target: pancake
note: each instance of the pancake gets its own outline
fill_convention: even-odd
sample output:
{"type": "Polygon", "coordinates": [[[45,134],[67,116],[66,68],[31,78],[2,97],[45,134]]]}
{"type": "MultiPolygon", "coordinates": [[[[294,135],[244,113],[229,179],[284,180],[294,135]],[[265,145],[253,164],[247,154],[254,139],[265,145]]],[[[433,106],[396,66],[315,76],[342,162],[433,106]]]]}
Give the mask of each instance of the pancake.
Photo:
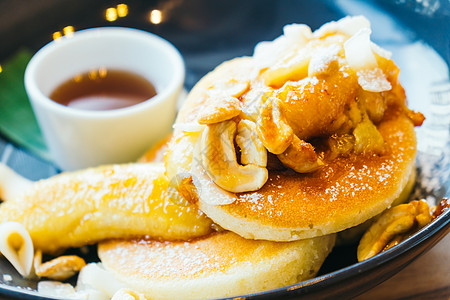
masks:
{"type": "Polygon", "coordinates": [[[98,249],[99,256],[106,270],[110,272],[118,279],[123,282],[131,289],[143,294],[150,299],[198,299],[228,297],[256,292],[286,286],[314,277],[326,257],[333,247],[335,238],[333,235],[299,241],[284,243],[265,241],[246,240],[231,232],[220,232],[188,242],[164,242],[149,240],[120,241],[116,240],[100,243],[98,249]]]}
{"type": "Polygon", "coordinates": [[[272,171],[266,184],[259,191],[237,194],[235,202],[228,205],[211,205],[200,199],[199,208],[218,224],[247,238],[265,239],[281,241],[286,241],[312,237],[337,232],[357,225],[377,215],[389,207],[407,185],[408,179],[413,170],[416,150],[416,143],[413,126],[409,120],[401,114],[394,113],[391,117],[381,123],[379,129],[385,140],[390,146],[391,152],[387,155],[353,156],[336,159],[312,174],[300,175],[290,171],[272,171]]]}
{"type": "MultiPolygon", "coordinates": [[[[329,65],[325,75],[315,73],[319,67],[312,71],[298,62],[298,58],[287,67],[279,68],[279,60],[262,68],[257,61],[257,56],[238,58],[224,63],[208,74],[193,88],[177,118],[173,137],[169,144],[165,158],[166,172],[169,178],[188,173],[197,189],[198,207],[217,224],[246,238],[279,241],[290,241],[320,236],[341,231],[362,223],[388,208],[406,187],[414,168],[416,149],[415,125],[420,125],[422,116],[407,109],[404,91],[397,79],[398,69],[386,53],[370,43],[366,21],[361,22],[361,18],[349,18],[331,28],[327,27],[309,35],[307,44],[295,43],[295,55],[304,51],[311,56],[307,63],[313,64],[315,52],[338,47],[333,55],[335,63],[329,65]],[[244,164],[238,156],[244,155],[247,147],[237,145],[237,132],[233,126],[243,121],[255,122],[257,136],[267,150],[267,165],[259,164],[260,158],[244,164]],[[363,34],[375,64],[367,78],[366,69],[354,70],[354,58],[349,57],[353,46],[346,43],[352,38],[354,43],[363,34]],[[291,159],[299,159],[303,165],[292,164],[287,157],[291,148],[301,148],[291,159]],[[229,99],[229,94],[241,102],[241,113],[235,114],[236,108],[229,99]],[[341,149],[335,153],[331,145],[336,136],[340,137],[341,149]],[[276,113],[263,115],[270,103],[276,113]],[[271,167],[269,157],[274,157],[279,167],[271,167]],[[350,20],[354,26],[347,26],[345,30],[340,25],[350,20]],[[229,182],[235,182],[239,188],[230,187],[229,182]],[[261,169],[268,169],[266,179],[261,169]],[[228,114],[223,112],[229,106],[228,114]]],[[[255,143],[250,146],[258,149],[255,143]]]]}
{"type": "MultiPolygon", "coordinates": [[[[369,228],[380,216],[380,214],[354,227],[349,228],[343,231],[337,233],[336,246],[344,245],[349,244],[353,244],[359,241],[362,236],[369,228]]],[[[391,207],[406,203],[410,200],[410,195],[415,185],[417,172],[413,167],[413,171],[409,177],[408,181],[405,187],[397,198],[392,202],[391,207]]]]}

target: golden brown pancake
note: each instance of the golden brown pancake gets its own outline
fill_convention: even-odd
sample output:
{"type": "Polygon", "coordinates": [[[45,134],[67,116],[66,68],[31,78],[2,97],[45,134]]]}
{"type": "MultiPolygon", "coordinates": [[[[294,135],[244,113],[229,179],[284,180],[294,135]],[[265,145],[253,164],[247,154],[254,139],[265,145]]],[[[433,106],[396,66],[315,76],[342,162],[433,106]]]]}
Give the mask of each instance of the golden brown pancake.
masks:
{"type": "MultiPolygon", "coordinates": [[[[359,240],[367,229],[379,218],[381,214],[380,214],[354,227],[352,227],[338,233],[337,235],[336,246],[348,244],[353,244],[359,241],[359,240]]],[[[416,177],[417,173],[415,168],[413,168],[413,171],[409,177],[408,181],[405,187],[397,198],[393,202],[390,207],[393,207],[405,203],[410,199],[410,195],[414,187],[416,181],[416,177]]]]}
{"type": "Polygon", "coordinates": [[[283,243],[266,241],[247,240],[231,232],[220,232],[188,242],[163,242],[151,240],[113,241],[99,243],[98,254],[105,268],[130,288],[143,294],[150,299],[198,299],[227,297],[251,293],[286,286],[314,277],[324,260],[334,245],[334,235],[326,236],[299,241],[283,243]]]}
{"type": "Polygon", "coordinates": [[[272,171],[266,184],[258,191],[238,194],[234,203],[227,205],[209,205],[200,199],[199,208],[218,224],[247,238],[266,239],[284,241],[313,237],[340,231],[355,226],[380,213],[390,206],[403,190],[414,167],[416,148],[416,142],[413,125],[408,118],[393,110],[378,127],[391,151],[386,155],[373,155],[342,157],[329,162],[322,168],[314,173],[298,174],[291,171],[272,171]]]}
{"type": "MultiPolygon", "coordinates": [[[[306,46],[321,51],[330,45],[342,47],[336,53],[335,65],[331,65],[326,73],[317,75],[306,68],[306,74],[300,75],[285,69],[271,71],[273,66],[259,70],[251,57],[238,58],[224,63],[203,78],[191,91],[177,118],[173,139],[170,141],[165,161],[167,173],[170,179],[179,174],[191,174],[197,189],[199,208],[217,224],[246,238],[280,241],[289,241],[319,236],[337,232],[357,225],[377,215],[390,206],[406,186],[414,167],[416,144],[414,125],[420,124],[419,117],[407,109],[404,91],[397,79],[398,69],[382,50],[376,48],[371,52],[377,65],[369,77],[364,77],[365,70],[356,72],[349,66],[345,41],[349,39],[350,34],[331,31],[309,38],[312,42],[306,46]],[[238,158],[217,155],[214,149],[222,145],[218,142],[210,144],[205,142],[206,127],[210,132],[221,122],[238,123],[242,120],[253,121],[258,127],[258,136],[266,148],[285,163],[284,169],[268,168],[268,180],[259,188],[237,193],[225,185],[240,175],[222,167],[228,163],[230,157],[240,163],[238,158]],[[287,153],[290,148],[266,147],[268,143],[291,145],[292,131],[297,139],[305,139],[302,143],[320,139],[319,148],[336,135],[351,137],[353,150],[331,156],[331,149],[311,151],[314,147],[302,147],[309,154],[299,158],[307,160],[311,169],[306,171],[284,162],[282,154],[287,153]],[[224,114],[220,99],[233,103],[225,96],[231,94],[240,100],[243,107],[241,115],[235,115],[233,108],[228,115],[224,114]],[[261,102],[267,98],[274,99],[272,103],[280,107],[277,115],[260,116],[266,108],[261,102]],[[286,79],[283,84],[268,80],[280,71],[286,79]],[[263,129],[279,129],[279,136],[275,130],[268,134],[263,129]],[[214,161],[214,157],[218,157],[215,166],[204,166],[214,161]],[[213,105],[216,113],[204,112],[213,105]],[[255,113],[250,111],[253,103],[258,108],[255,113]],[[262,127],[267,120],[272,121],[271,126],[262,127]],[[330,108],[330,115],[323,116],[327,111],[327,104],[330,108]],[[200,122],[198,129],[191,125],[200,122]],[[356,107],[356,119],[352,110],[356,107]],[[299,116],[300,120],[293,120],[294,116],[299,116]],[[203,158],[209,154],[210,161],[203,158]],[[228,177],[221,181],[219,177],[228,177]]],[[[305,68],[301,65],[294,68],[303,72],[305,68]]],[[[225,135],[217,133],[219,141],[225,135]]],[[[225,146],[236,146],[230,143],[225,146]]]]}

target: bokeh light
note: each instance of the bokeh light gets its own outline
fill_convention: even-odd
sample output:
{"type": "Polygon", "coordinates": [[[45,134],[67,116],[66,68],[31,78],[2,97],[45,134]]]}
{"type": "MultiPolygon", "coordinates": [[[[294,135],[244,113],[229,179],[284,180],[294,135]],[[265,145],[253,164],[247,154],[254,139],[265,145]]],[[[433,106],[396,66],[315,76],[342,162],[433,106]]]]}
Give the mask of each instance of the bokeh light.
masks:
{"type": "Polygon", "coordinates": [[[124,17],[128,15],[128,6],[125,4],[118,4],[116,8],[117,12],[117,15],[120,17],[124,17]]]}
{"type": "Polygon", "coordinates": [[[117,20],[117,16],[118,17],[116,8],[110,7],[112,8],[107,8],[105,13],[105,17],[107,21],[112,22],[117,20]]]}
{"type": "Polygon", "coordinates": [[[97,70],[91,70],[90,72],[89,70],[88,77],[91,80],[96,80],[98,78],[98,74],[97,70]]]}
{"type": "Polygon", "coordinates": [[[151,23],[156,24],[160,24],[162,22],[163,18],[162,12],[159,10],[155,9],[150,12],[150,14],[149,19],[151,23]]]}
{"type": "Polygon", "coordinates": [[[74,31],[75,31],[73,26],[67,26],[63,28],[63,32],[65,36],[70,37],[73,35],[74,31]]]}
{"type": "Polygon", "coordinates": [[[59,31],[55,32],[53,34],[53,40],[57,40],[61,38],[62,37],[62,33],[59,31]]]}
{"type": "Polygon", "coordinates": [[[99,77],[101,78],[105,78],[108,72],[106,68],[104,67],[100,67],[98,71],[99,77]]]}

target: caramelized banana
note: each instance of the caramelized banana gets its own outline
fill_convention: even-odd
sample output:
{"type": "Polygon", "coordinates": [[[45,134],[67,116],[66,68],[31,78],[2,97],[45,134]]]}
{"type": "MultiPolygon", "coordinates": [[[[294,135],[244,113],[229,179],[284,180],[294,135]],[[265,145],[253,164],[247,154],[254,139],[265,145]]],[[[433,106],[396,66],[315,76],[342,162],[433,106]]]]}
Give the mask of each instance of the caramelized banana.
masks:
{"type": "Polygon", "coordinates": [[[51,178],[34,183],[31,188],[13,201],[7,201],[0,205],[0,223],[7,221],[15,221],[23,224],[29,233],[36,249],[41,250],[45,253],[54,253],[62,249],[96,243],[101,240],[113,238],[128,238],[146,235],[167,240],[186,239],[204,235],[211,231],[211,221],[194,206],[182,198],[174,189],[169,187],[169,182],[164,173],[163,164],[147,164],[110,165],[73,172],[60,174],[51,178]]]}
{"type": "Polygon", "coordinates": [[[412,234],[432,221],[432,217],[427,202],[423,201],[413,201],[407,204],[402,204],[389,209],[384,212],[366,232],[363,236],[358,246],[357,253],[358,261],[363,261],[397,244],[412,234]]]}

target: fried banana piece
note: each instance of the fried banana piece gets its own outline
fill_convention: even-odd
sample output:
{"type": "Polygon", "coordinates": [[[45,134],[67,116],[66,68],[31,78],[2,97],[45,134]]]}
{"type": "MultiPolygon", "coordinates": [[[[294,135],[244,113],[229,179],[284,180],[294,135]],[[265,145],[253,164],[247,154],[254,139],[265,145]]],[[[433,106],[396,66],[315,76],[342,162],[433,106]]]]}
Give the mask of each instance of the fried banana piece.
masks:
{"type": "Polygon", "coordinates": [[[17,199],[0,204],[0,223],[7,221],[21,222],[28,231],[36,248],[46,253],[54,253],[66,248],[92,244],[104,239],[140,237],[147,236],[169,240],[183,240],[205,235],[211,232],[211,221],[192,204],[187,201],[171,187],[164,173],[164,164],[155,163],[137,164],[111,165],[60,174],[48,179],[36,182],[17,199]]]}
{"type": "Polygon", "coordinates": [[[372,257],[377,254],[397,244],[410,236],[431,222],[432,218],[427,202],[423,201],[413,201],[407,204],[402,204],[391,208],[385,211],[370,227],[363,236],[358,246],[357,253],[358,261],[362,261],[372,257]]]}

